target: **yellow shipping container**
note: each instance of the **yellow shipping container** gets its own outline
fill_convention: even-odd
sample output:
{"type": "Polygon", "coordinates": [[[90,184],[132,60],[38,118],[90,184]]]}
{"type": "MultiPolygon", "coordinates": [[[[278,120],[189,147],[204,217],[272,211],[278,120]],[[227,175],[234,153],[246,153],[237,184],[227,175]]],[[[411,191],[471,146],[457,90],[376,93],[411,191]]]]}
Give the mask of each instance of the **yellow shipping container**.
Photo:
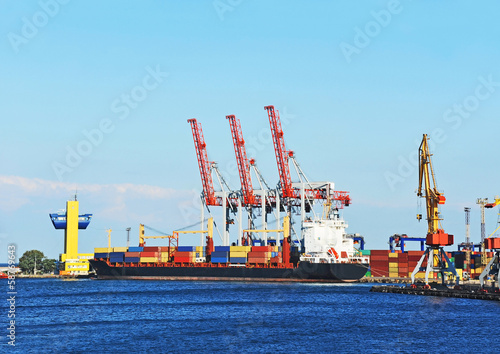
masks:
{"type": "Polygon", "coordinates": [[[204,246],[197,246],[196,248],[196,252],[204,252],[205,248],[204,246]]]}
{"type": "Polygon", "coordinates": [[[114,247],[113,250],[113,252],[127,252],[128,250],[128,248],[126,247],[114,247]]]}
{"type": "Polygon", "coordinates": [[[246,258],[248,253],[246,252],[231,251],[230,253],[230,257],[231,257],[238,258],[236,257],[242,258],[246,258]]]}
{"type": "Polygon", "coordinates": [[[398,272],[389,272],[389,277],[392,278],[397,278],[398,276],[398,272]]]}
{"type": "MultiPolygon", "coordinates": [[[[418,272],[415,277],[415,278],[420,279],[424,279],[425,277],[425,272],[418,272]]],[[[429,274],[429,279],[434,279],[434,274],[435,273],[431,272],[429,274]]],[[[410,275],[411,277],[411,272],[410,275]]]]}
{"type": "Polygon", "coordinates": [[[94,248],[94,253],[107,253],[112,252],[112,248],[107,248],[107,247],[105,248],[94,248]]]}
{"type": "Polygon", "coordinates": [[[140,260],[141,263],[154,263],[158,262],[158,259],[155,257],[141,257],[140,260]]]}
{"type": "Polygon", "coordinates": [[[251,248],[251,246],[232,246],[230,247],[230,251],[231,253],[236,252],[250,252],[251,248]]]}
{"type": "Polygon", "coordinates": [[[388,254],[389,258],[397,258],[398,257],[398,253],[392,253],[392,252],[388,254]]]}
{"type": "Polygon", "coordinates": [[[389,262],[389,267],[397,268],[399,267],[397,262],[389,262]]]}

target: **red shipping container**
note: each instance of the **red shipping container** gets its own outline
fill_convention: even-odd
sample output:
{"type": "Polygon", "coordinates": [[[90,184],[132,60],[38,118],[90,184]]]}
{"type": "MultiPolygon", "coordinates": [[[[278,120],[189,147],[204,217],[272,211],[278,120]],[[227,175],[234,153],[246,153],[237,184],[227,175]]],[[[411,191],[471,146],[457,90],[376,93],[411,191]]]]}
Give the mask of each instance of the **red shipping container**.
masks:
{"type": "Polygon", "coordinates": [[[180,257],[174,256],[174,262],[177,263],[191,263],[193,262],[191,257],[180,257]]]}
{"type": "Polygon", "coordinates": [[[423,251],[409,251],[407,252],[409,256],[420,256],[425,252],[423,251]]]}
{"type": "Polygon", "coordinates": [[[158,252],[140,252],[140,257],[158,257],[158,252]]]}
{"type": "Polygon", "coordinates": [[[256,257],[252,258],[248,258],[248,263],[267,263],[267,258],[261,258],[256,257]]]}
{"type": "Polygon", "coordinates": [[[273,248],[273,246],[252,246],[251,251],[254,252],[271,252],[273,248]]]}
{"type": "Polygon", "coordinates": [[[156,246],[154,247],[145,247],[143,248],[143,252],[158,252],[160,251],[160,247],[156,246]]]}
{"type": "Polygon", "coordinates": [[[187,257],[191,258],[193,256],[193,252],[175,252],[174,257],[184,257],[188,258],[187,257]]]}
{"type": "Polygon", "coordinates": [[[485,241],[485,248],[488,249],[500,249],[500,238],[486,238],[485,241]]]}
{"type": "Polygon", "coordinates": [[[398,259],[408,259],[409,256],[408,253],[399,253],[398,255],[398,259]]]}
{"type": "Polygon", "coordinates": [[[248,257],[264,258],[268,257],[269,253],[270,252],[262,252],[252,251],[248,253],[248,257]]]}
{"type": "Polygon", "coordinates": [[[270,259],[270,263],[281,263],[282,261],[281,262],[281,257],[273,257],[270,259]]]}
{"type": "Polygon", "coordinates": [[[126,252],[125,255],[125,257],[140,257],[141,252],[126,252]]]}
{"type": "Polygon", "coordinates": [[[372,260],[370,261],[388,261],[388,255],[374,255],[376,256],[372,255],[371,255],[370,259],[372,260]]]}

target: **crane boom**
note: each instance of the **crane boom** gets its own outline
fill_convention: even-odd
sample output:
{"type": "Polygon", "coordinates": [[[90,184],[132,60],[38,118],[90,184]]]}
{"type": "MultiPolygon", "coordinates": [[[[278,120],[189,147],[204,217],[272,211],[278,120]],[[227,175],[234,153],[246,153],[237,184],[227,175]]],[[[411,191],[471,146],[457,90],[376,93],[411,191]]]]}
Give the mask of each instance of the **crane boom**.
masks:
{"type": "Polygon", "coordinates": [[[286,151],[281,123],[278,111],[271,105],[264,107],[268,114],[275,151],[277,162],[283,198],[296,198],[295,192],[292,187],[292,183],[288,160],[288,156],[293,155],[293,151],[286,151]]]}
{"type": "Polygon", "coordinates": [[[445,234],[443,229],[439,227],[440,221],[441,220],[438,207],[440,205],[445,204],[446,199],[443,194],[438,191],[434,171],[432,165],[431,156],[428,145],[428,137],[424,133],[422,142],[419,148],[419,182],[417,192],[418,197],[423,197],[426,201],[427,220],[428,224],[427,240],[426,243],[433,246],[448,245],[453,244],[453,236],[451,235],[445,234]]]}
{"type": "Polygon", "coordinates": [[[191,125],[194,143],[198,161],[203,188],[203,192],[205,200],[206,205],[214,206],[218,206],[222,205],[221,199],[215,196],[215,192],[211,172],[211,165],[208,159],[207,151],[202,129],[201,123],[198,123],[195,118],[187,120],[191,125]]]}
{"type": "Polygon", "coordinates": [[[229,120],[231,130],[240,179],[243,199],[243,204],[247,206],[260,206],[260,201],[254,194],[250,171],[250,163],[247,157],[245,143],[242,132],[240,120],[235,117],[235,115],[229,115],[225,117],[229,120]]]}

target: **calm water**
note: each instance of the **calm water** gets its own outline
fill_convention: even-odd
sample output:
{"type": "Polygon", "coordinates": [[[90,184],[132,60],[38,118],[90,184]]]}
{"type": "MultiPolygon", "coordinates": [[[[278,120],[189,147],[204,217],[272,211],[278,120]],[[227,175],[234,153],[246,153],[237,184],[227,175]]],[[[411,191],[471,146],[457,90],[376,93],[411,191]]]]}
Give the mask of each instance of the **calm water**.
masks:
{"type": "MultiPolygon", "coordinates": [[[[119,350],[130,352],[182,353],[187,352],[280,352],[460,352],[498,352],[500,303],[475,300],[422,297],[394,294],[369,293],[370,285],[327,285],[209,282],[58,280],[19,279],[17,283],[16,314],[16,352],[73,352],[105,351],[113,353],[119,350]]],[[[0,310],[6,334],[8,303],[4,301],[0,310]]],[[[0,352],[13,350],[6,343],[8,339],[4,335],[0,352]]]]}

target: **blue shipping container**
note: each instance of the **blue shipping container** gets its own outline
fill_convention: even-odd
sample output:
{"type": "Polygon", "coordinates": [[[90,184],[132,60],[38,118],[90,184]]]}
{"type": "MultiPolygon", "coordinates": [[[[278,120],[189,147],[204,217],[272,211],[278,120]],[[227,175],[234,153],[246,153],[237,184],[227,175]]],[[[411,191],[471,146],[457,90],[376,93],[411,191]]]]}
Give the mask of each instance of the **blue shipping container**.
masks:
{"type": "Polygon", "coordinates": [[[112,252],[109,254],[110,258],[117,258],[121,257],[123,260],[123,258],[125,254],[126,253],[120,252],[112,252]]]}
{"type": "Polygon", "coordinates": [[[196,250],[196,246],[179,246],[178,248],[178,252],[195,252],[196,250]]]}
{"type": "Polygon", "coordinates": [[[110,258],[110,262],[113,263],[121,263],[123,262],[123,258],[110,258]]]}
{"type": "Polygon", "coordinates": [[[230,246],[215,246],[214,250],[217,252],[229,252],[230,250],[230,246]]]}
{"type": "Polygon", "coordinates": [[[108,258],[108,253],[95,253],[94,256],[95,259],[106,258],[108,258]]]}
{"type": "Polygon", "coordinates": [[[244,257],[231,257],[230,259],[230,263],[243,263],[243,264],[247,262],[247,259],[244,257]]]}
{"type": "Polygon", "coordinates": [[[212,252],[212,257],[223,257],[228,258],[229,256],[229,252],[215,251],[216,252],[212,252]]]}
{"type": "Polygon", "coordinates": [[[125,262],[128,263],[138,263],[140,262],[140,258],[138,257],[125,257],[125,262]]]}
{"type": "Polygon", "coordinates": [[[129,247],[128,252],[143,252],[143,247],[129,247]]]}
{"type": "Polygon", "coordinates": [[[211,260],[212,263],[228,263],[228,259],[223,257],[212,257],[211,260]]]}

